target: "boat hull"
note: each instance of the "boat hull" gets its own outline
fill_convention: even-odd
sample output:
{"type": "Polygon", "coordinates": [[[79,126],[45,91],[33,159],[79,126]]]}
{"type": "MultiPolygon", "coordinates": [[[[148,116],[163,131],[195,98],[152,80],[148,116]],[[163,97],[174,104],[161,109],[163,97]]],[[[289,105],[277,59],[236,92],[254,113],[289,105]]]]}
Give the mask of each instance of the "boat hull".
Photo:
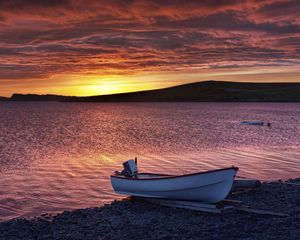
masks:
{"type": "Polygon", "coordinates": [[[209,203],[216,203],[226,198],[232,186],[238,168],[231,167],[233,168],[222,169],[211,171],[179,176],[167,176],[143,179],[135,178],[129,178],[112,175],[111,180],[112,185],[116,193],[125,195],[154,198],[161,198],[183,200],[194,200],[209,203]]]}

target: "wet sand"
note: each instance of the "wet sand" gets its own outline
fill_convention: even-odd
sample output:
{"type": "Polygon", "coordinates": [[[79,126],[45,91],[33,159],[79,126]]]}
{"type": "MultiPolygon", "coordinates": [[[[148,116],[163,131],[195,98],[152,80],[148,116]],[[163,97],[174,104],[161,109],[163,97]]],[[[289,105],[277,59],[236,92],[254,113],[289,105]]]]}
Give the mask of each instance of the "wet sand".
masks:
{"type": "Polygon", "coordinates": [[[127,199],[123,201],[116,201],[102,207],[91,208],[68,211],[52,216],[47,214],[31,219],[15,219],[0,223],[0,239],[6,240],[15,239],[94,239],[163,239],[248,239],[299,239],[300,233],[300,179],[288,180],[289,185],[287,182],[265,183],[255,190],[229,196],[229,199],[239,200],[253,208],[288,214],[288,217],[284,217],[244,212],[236,210],[227,211],[221,214],[206,213],[189,210],[171,208],[127,199]]]}

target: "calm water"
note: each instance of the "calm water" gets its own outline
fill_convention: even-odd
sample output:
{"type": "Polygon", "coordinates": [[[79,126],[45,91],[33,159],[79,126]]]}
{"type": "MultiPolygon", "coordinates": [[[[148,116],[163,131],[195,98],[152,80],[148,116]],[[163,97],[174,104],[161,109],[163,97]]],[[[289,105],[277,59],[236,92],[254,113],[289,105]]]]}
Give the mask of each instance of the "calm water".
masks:
{"type": "Polygon", "coordinates": [[[252,177],[264,180],[293,178],[300,177],[300,104],[292,103],[121,103],[0,103],[0,219],[4,220],[14,217],[39,215],[45,212],[56,212],[68,209],[100,205],[117,198],[111,188],[109,175],[115,170],[120,170],[122,161],[138,156],[140,171],[179,174],[235,165],[240,168],[239,176],[252,177]],[[263,120],[272,122],[272,128],[238,124],[244,120],[263,120]]]}

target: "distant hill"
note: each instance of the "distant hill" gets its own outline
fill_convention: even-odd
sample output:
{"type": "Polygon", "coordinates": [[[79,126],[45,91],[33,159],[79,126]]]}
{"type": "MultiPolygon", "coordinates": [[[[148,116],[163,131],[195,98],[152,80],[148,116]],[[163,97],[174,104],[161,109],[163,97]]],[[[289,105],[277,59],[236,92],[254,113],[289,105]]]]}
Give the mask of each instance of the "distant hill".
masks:
{"type": "Polygon", "coordinates": [[[0,96],[0,101],[8,101],[10,99],[5,97],[0,96]]]}
{"type": "Polygon", "coordinates": [[[85,97],[80,97],[72,100],[79,101],[98,102],[121,102],[126,101],[130,102],[143,101],[186,101],[215,102],[227,102],[244,101],[248,102],[281,101],[285,102],[288,101],[300,101],[300,83],[241,83],[233,82],[211,81],[192,83],[163,89],[137,92],[99,96],[85,97]]]}
{"type": "Polygon", "coordinates": [[[56,95],[46,94],[47,95],[29,94],[13,94],[10,99],[10,101],[67,101],[72,97],[56,95]]]}
{"type": "Polygon", "coordinates": [[[12,101],[62,101],[85,102],[165,102],[163,101],[170,102],[190,101],[201,102],[300,102],[300,83],[247,83],[235,82],[213,81],[207,81],[203,82],[199,82],[181,85],[162,89],[118,94],[93,96],[89,97],[74,97],[51,95],[36,95],[30,94],[26,95],[18,94],[14,94],[11,98],[12,101]]]}

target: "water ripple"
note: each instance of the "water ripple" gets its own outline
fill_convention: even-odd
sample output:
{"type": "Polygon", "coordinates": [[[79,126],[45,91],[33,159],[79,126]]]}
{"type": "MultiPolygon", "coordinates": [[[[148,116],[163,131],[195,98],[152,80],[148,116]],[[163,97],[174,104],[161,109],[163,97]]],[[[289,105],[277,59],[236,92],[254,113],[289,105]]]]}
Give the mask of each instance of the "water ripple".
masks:
{"type": "Polygon", "coordinates": [[[139,160],[139,169],[148,172],[155,172],[175,174],[181,174],[235,165],[240,168],[239,175],[263,180],[298,177],[300,172],[300,104],[293,103],[162,103],[14,103],[0,103],[0,219],[5,220],[14,217],[39,215],[44,212],[56,212],[68,209],[100,205],[119,197],[112,190],[110,183],[110,174],[121,167],[123,161],[137,156],[139,160]],[[244,120],[262,120],[273,123],[271,128],[238,124],[244,120]]]}

